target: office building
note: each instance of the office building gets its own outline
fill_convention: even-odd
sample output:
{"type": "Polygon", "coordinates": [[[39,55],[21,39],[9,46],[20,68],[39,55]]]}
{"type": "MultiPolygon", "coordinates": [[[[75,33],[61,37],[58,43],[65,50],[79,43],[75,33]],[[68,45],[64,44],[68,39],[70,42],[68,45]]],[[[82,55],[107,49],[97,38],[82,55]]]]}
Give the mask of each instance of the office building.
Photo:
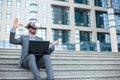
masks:
{"type": "MultiPolygon", "coordinates": [[[[99,40],[101,44],[103,44],[103,50],[105,49],[104,48],[109,47],[105,50],[110,50],[110,42],[111,44],[110,37],[109,26],[108,15],[107,10],[108,12],[108,7],[113,7],[115,10],[115,19],[116,23],[117,35],[118,43],[120,43],[120,0],[36,0],[37,6],[36,10],[37,8],[36,16],[37,14],[36,21],[41,24],[40,25],[41,29],[39,29],[37,35],[43,37],[44,40],[49,40],[52,42],[57,39],[59,38],[61,47],[59,46],[56,47],[59,49],[65,49],[75,50],[76,48],[75,44],[80,44],[81,49],[84,48],[82,45],[88,45],[90,46],[89,50],[96,50],[96,42],[99,40]]],[[[30,1],[26,0],[0,0],[0,48],[20,48],[17,46],[9,44],[9,33],[11,29],[13,22],[13,20],[17,17],[19,20],[19,28],[16,37],[18,37],[22,34],[27,34],[27,29],[23,27],[29,22],[30,18],[30,1]]]]}

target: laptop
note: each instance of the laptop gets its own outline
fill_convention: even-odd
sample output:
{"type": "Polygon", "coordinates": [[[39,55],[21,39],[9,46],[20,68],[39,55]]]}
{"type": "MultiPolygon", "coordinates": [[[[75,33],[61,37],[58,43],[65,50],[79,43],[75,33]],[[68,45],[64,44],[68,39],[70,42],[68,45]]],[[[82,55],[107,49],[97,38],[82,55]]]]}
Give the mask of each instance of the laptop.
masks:
{"type": "Polygon", "coordinates": [[[29,54],[42,55],[47,54],[49,47],[49,43],[51,42],[47,41],[31,41],[33,40],[29,41],[29,50],[28,48],[29,54]]]}

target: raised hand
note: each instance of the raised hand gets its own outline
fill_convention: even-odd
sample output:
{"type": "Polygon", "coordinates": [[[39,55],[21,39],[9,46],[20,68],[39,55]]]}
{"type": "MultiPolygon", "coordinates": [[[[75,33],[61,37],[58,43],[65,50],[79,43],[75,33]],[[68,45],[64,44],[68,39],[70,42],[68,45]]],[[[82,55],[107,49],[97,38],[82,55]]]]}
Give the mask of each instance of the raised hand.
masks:
{"type": "Polygon", "coordinates": [[[13,23],[13,29],[19,28],[18,27],[18,18],[15,18],[14,22],[13,23]]]}
{"type": "Polygon", "coordinates": [[[52,45],[53,47],[58,44],[59,44],[59,40],[57,40],[53,42],[52,45]]]}

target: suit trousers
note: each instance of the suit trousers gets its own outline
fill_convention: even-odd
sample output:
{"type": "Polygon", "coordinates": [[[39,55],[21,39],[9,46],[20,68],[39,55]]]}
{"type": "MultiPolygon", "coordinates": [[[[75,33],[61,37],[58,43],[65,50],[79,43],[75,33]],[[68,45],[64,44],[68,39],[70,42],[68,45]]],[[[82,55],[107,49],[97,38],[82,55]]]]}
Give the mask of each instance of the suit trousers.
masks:
{"type": "Polygon", "coordinates": [[[22,67],[26,69],[31,69],[29,70],[33,73],[34,77],[35,80],[42,80],[42,78],[39,72],[39,68],[40,69],[43,67],[45,67],[47,76],[47,80],[54,80],[54,74],[53,76],[52,66],[51,62],[50,55],[36,56],[33,54],[28,55],[26,58],[25,58],[23,62],[22,67]]]}

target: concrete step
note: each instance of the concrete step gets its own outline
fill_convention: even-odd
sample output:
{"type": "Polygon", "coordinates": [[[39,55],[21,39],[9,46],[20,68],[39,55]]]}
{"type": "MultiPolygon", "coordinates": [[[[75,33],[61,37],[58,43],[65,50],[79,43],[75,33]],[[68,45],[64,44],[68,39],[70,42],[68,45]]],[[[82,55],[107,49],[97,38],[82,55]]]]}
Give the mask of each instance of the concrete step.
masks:
{"type": "MultiPolygon", "coordinates": [[[[105,70],[111,69],[109,70],[114,69],[120,69],[120,64],[112,64],[114,65],[110,64],[101,64],[103,65],[99,64],[95,65],[96,64],[81,64],[83,65],[77,64],[72,65],[74,64],[52,64],[53,66],[52,65],[53,69],[63,69],[70,70],[71,68],[71,70],[75,69],[84,70],[91,70],[89,69],[94,70],[100,70],[107,69],[105,70]]],[[[19,69],[17,64],[0,64],[0,70],[3,71],[1,70],[11,69],[11,70],[15,69],[19,69]]]]}
{"type": "MultiPolygon", "coordinates": [[[[120,60],[120,58],[118,57],[106,57],[108,58],[104,57],[81,57],[77,56],[79,57],[75,57],[69,56],[71,57],[67,56],[51,56],[51,59],[62,59],[66,60],[70,59],[75,60],[79,59],[80,61],[80,59],[89,60],[89,59],[96,60],[120,60]]],[[[2,55],[4,56],[0,56],[0,59],[19,59],[21,57],[19,56],[12,56],[2,55]]]]}
{"type": "MultiPolygon", "coordinates": [[[[99,59],[94,60],[90,59],[92,60],[86,60],[88,59],[84,60],[80,59],[81,60],[71,60],[73,59],[69,60],[71,59],[65,60],[63,59],[59,60],[61,59],[56,60],[58,59],[52,59],[52,63],[54,64],[81,64],[79,65],[84,64],[120,64],[120,60],[97,60],[99,59]],[[60,63],[58,63],[58,62],[59,62],[60,63]]],[[[10,60],[6,59],[8,60],[4,59],[0,59],[0,64],[16,64],[20,61],[19,60],[13,59],[8,59],[10,60]]]]}
{"type": "MultiPolygon", "coordinates": [[[[55,76],[55,80],[120,80],[120,55],[119,53],[103,52],[97,53],[99,52],[91,51],[88,52],[84,51],[79,51],[81,52],[75,51],[54,51],[52,55],[51,56],[54,74],[55,76]]],[[[0,80],[34,80],[33,77],[32,73],[29,70],[18,68],[18,64],[21,53],[21,50],[19,49],[0,49],[0,80]]],[[[41,69],[40,71],[42,75],[43,78],[47,78],[46,77],[45,69],[41,69]]]]}
{"type": "MultiPolygon", "coordinates": [[[[100,52],[92,51],[76,51],[68,50],[64,51],[66,50],[62,51],[56,50],[52,53],[58,53],[63,54],[67,53],[68,54],[80,54],[78,53],[83,54],[106,54],[104,55],[109,54],[118,54],[119,52],[114,53],[116,52],[112,53],[114,52],[104,51],[100,52]]],[[[5,52],[8,53],[8,52],[13,53],[21,53],[21,49],[0,49],[1,54],[2,52],[5,53],[5,52]]]]}
{"type": "MultiPolygon", "coordinates": [[[[110,76],[96,77],[86,77],[76,76],[74,77],[70,76],[72,77],[68,76],[69,77],[65,76],[67,77],[56,77],[55,80],[120,80],[120,76],[110,76]]],[[[34,80],[33,77],[7,77],[5,78],[0,78],[0,80],[34,80]]],[[[43,80],[45,80],[44,78],[43,80]]]]}
{"type": "MultiPolygon", "coordinates": [[[[90,71],[86,70],[88,71],[84,70],[54,70],[54,73],[55,77],[59,77],[62,76],[63,77],[70,76],[74,77],[78,76],[83,77],[98,77],[113,76],[120,76],[119,72],[120,74],[120,70],[116,70],[118,69],[114,70],[96,70],[98,71],[94,70],[88,70],[90,71]]],[[[7,77],[14,77],[12,76],[17,77],[33,77],[32,73],[28,70],[5,70],[7,71],[2,72],[4,71],[0,72],[1,78],[3,78],[3,79],[7,77]],[[12,75],[11,73],[12,71],[12,75]]],[[[45,70],[41,70],[40,72],[43,78],[47,77],[46,76],[45,70]]]]}
{"type": "MultiPolygon", "coordinates": [[[[112,58],[120,58],[119,54],[113,54],[115,55],[111,54],[112,55],[106,54],[108,55],[100,54],[61,54],[55,53],[50,56],[61,57],[98,57],[99,59],[99,57],[112,58]]],[[[3,55],[8,56],[17,56],[17,57],[21,55],[19,54],[15,54],[17,53],[13,54],[15,53],[0,53],[0,56],[5,56],[3,55]]]]}

